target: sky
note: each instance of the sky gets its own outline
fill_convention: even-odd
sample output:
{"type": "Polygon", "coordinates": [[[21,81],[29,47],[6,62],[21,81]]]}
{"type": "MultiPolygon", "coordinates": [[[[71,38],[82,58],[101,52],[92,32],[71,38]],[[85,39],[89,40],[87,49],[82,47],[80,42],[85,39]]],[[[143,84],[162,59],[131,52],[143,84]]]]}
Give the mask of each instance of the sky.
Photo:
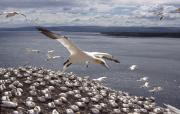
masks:
{"type": "Polygon", "coordinates": [[[0,27],[9,27],[30,26],[42,26],[40,25],[47,26],[142,26],[149,27],[154,26],[161,27],[180,27],[180,13],[170,13],[180,7],[180,0],[0,0],[0,13],[4,12],[17,11],[22,13],[27,16],[27,20],[22,16],[18,15],[10,18],[6,18],[5,15],[0,15],[0,27]],[[164,18],[160,22],[160,17],[156,15],[159,11],[163,11],[164,18]]]}

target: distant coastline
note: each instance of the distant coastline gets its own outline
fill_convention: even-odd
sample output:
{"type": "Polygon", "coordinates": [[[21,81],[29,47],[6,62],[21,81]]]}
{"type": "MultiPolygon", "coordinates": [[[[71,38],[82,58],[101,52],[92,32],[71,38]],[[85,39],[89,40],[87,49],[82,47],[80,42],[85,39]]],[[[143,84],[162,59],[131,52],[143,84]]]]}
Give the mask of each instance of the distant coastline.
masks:
{"type": "MultiPolygon", "coordinates": [[[[115,36],[139,37],[163,37],[176,38],[180,38],[180,27],[112,27],[94,26],[58,26],[56,27],[46,27],[46,28],[54,31],[58,31],[75,32],[95,32],[100,33],[104,35],[115,36]]],[[[33,27],[27,27],[9,28],[0,28],[0,31],[36,31],[36,26],[31,26],[33,27]]]]}
{"type": "Polygon", "coordinates": [[[142,32],[144,33],[140,32],[102,32],[101,34],[107,35],[110,36],[119,36],[134,37],[163,37],[176,38],[180,38],[180,32],[172,33],[167,33],[169,32],[162,33],[148,32],[142,32]]]}

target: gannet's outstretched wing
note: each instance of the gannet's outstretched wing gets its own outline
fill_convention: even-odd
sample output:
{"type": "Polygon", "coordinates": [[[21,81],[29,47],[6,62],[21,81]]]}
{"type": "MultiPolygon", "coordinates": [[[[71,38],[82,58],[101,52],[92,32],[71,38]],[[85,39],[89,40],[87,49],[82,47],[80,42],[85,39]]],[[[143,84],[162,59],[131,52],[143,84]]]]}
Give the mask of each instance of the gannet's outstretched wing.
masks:
{"type": "Polygon", "coordinates": [[[117,62],[115,63],[120,63],[120,61],[116,59],[114,59],[112,55],[108,53],[94,52],[90,52],[96,57],[106,59],[112,61],[117,62]]]}
{"type": "Polygon", "coordinates": [[[170,110],[171,114],[180,114],[180,110],[170,105],[166,104],[163,104],[170,110]]]}
{"type": "Polygon", "coordinates": [[[76,52],[82,51],[72,43],[68,38],[68,37],[55,33],[52,32],[46,29],[41,27],[37,27],[38,30],[42,32],[41,33],[52,39],[54,39],[60,42],[70,53],[71,54],[78,53],[76,52]]]}
{"type": "Polygon", "coordinates": [[[20,15],[24,16],[26,19],[27,16],[26,15],[22,13],[17,13],[20,15]]]}

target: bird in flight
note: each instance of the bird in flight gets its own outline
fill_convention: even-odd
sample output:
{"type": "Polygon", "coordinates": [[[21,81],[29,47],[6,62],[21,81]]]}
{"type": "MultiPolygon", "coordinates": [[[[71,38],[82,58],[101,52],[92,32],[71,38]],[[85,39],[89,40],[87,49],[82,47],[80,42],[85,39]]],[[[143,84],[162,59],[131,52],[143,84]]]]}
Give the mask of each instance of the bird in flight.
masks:
{"type": "Polygon", "coordinates": [[[108,53],[96,52],[90,52],[84,51],[79,48],[70,40],[69,39],[69,38],[60,34],[55,33],[50,31],[46,29],[41,27],[37,27],[37,28],[41,33],[50,38],[53,39],[57,40],[59,42],[69,51],[70,55],[66,61],[65,61],[63,65],[64,65],[63,68],[62,72],[63,72],[72,64],[76,64],[80,63],[81,64],[88,64],[86,65],[90,64],[88,63],[99,64],[103,66],[108,69],[109,69],[109,67],[106,62],[105,60],[115,61],[113,62],[117,63],[121,63],[116,59],[114,59],[112,55],[108,53]]]}
{"type": "Polygon", "coordinates": [[[158,92],[163,90],[163,88],[159,86],[157,87],[152,88],[154,89],[152,89],[148,91],[153,93],[154,92],[158,92]]]}
{"type": "Polygon", "coordinates": [[[26,48],[26,51],[29,52],[40,53],[40,50],[34,49],[26,48]]]}
{"type": "Polygon", "coordinates": [[[147,77],[143,77],[138,80],[136,81],[143,82],[147,82],[149,78],[147,77]]]}
{"type": "Polygon", "coordinates": [[[135,71],[133,70],[137,69],[137,65],[132,65],[128,68],[132,71],[135,71]]]}
{"type": "Polygon", "coordinates": [[[93,81],[100,82],[104,81],[107,77],[100,77],[96,79],[92,79],[93,81]]]}
{"type": "Polygon", "coordinates": [[[21,15],[25,17],[26,19],[26,15],[19,12],[14,11],[12,12],[4,12],[0,14],[1,15],[6,15],[6,18],[12,17],[16,15],[21,15]]]}
{"type": "Polygon", "coordinates": [[[62,58],[60,57],[62,56],[55,56],[54,54],[54,50],[50,50],[49,52],[48,50],[47,57],[47,61],[51,60],[52,59],[62,58]]]}
{"type": "Polygon", "coordinates": [[[145,82],[144,85],[141,86],[141,88],[149,88],[150,86],[149,87],[149,82],[145,82]]]}

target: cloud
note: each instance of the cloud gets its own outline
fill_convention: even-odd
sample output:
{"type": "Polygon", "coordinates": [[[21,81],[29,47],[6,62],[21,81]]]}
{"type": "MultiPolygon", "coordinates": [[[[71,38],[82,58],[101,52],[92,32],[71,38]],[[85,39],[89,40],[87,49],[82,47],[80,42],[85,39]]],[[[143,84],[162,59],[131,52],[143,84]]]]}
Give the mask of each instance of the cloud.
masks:
{"type": "Polygon", "coordinates": [[[10,19],[7,19],[1,16],[0,25],[3,26],[18,26],[41,25],[50,25],[54,26],[63,25],[88,25],[111,26],[180,26],[180,14],[174,13],[169,13],[180,5],[180,0],[153,0],[155,1],[149,0],[97,0],[58,0],[19,0],[0,0],[0,12],[7,11],[18,11],[26,14],[29,20],[28,22],[20,16],[16,16],[10,19]],[[157,11],[163,9],[165,17],[164,21],[159,21],[159,17],[154,13],[157,11]]]}

